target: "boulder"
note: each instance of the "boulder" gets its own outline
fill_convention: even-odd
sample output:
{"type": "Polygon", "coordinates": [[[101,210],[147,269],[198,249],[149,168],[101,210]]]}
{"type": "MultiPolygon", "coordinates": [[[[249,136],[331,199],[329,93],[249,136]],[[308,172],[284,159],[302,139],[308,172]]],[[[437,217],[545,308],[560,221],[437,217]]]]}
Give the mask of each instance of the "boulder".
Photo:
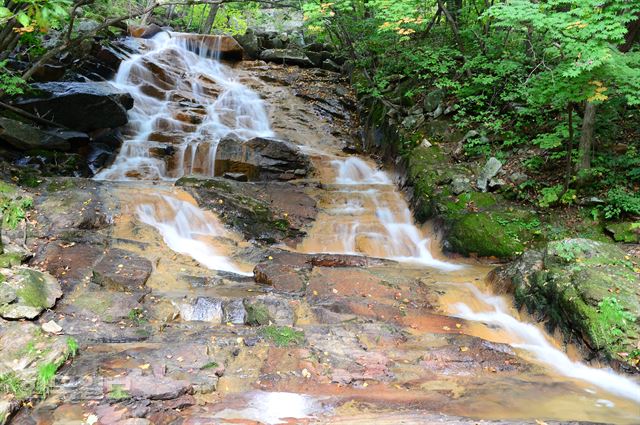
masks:
{"type": "Polygon", "coordinates": [[[251,59],[258,59],[261,51],[259,42],[258,37],[252,29],[248,29],[245,34],[241,35],[237,35],[235,38],[242,47],[244,49],[245,55],[251,59]]]}
{"type": "Polygon", "coordinates": [[[483,168],[477,180],[477,185],[480,190],[484,192],[486,191],[490,182],[498,173],[502,167],[502,163],[497,159],[495,157],[491,157],[487,162],[483,168]]]}
{"type": "Polygon", "coordinates": [[[222,176],[228,173],[242,173],[250,180],[290,180],[297,177],[303,177],[307,175],[310,169],[310,162],[307,156],[301,152],[299,148],[291,142],[275,139],[258,137],[243,141],[235,137],[225,137],[219,143],[216,153],[215,166],[216,176],[222,176]]]}
{"type": "Polygon", "coordinates": [[[133,107],[133,97],[128,93],[123,92],[106,82],[52,82],[32,85],[40,93],[33,98],[23,98],[15,102],[17,106],[29,112],[74,130],[85,131],[107,128],[114,128],[122,126],[128,122],[127,111],[133,107]]]}
{"type": "Polygon", "coordinates": [[[456,195],[459,195],[463,193],[468,192],[472,190],[471,183],[470,179],[465,176],[459,175],[454,176],[450,185],[452,193],[456,195]]]}
{"type": "Polygon", "coordinates": [[[430,113],[435,111],[441,104],[444,98],[445,94],[442,89],[436,89],[426,95],[423,102],[424,110],[430,113]]]}
{"type": "Polygon", "coordinates": [[[606,359],[627,362],[627,367],[637,370],[637,361],[629,355],[636,348],[637,337],[640,333],[640,298],[638,294],[640,280],[625,252],[615,245],[586,239],[566,239],[548,243],[543,249],[527,252],[517,260],[493,272],[493,280],[503,291],[513,293],[518,307],[526,307],[528,311],[546,319],[550,328],[558,327],[568,336],[583,343],[606,359]]]}
{"type": "Polygon", "coordinates": [[[611,234],[613,238],[616,242],[633,243],[640,243],[640,221],[638,222],[624,222],[611,224],[606,227],[607,232],[611,234]]]}
{"type": "Polygon", "coordinates": [[[53,307],[57,299],[63,295],[58,280],[48,273],[25,267],[9,269],[2,270],[2,274],[4,281],[0,283],[0,316],[6,319],[33,319],[40,315],[44,309],[53,307]]]}
{"type": "Polygon", "coordinates": [[[260,59],[267,61],[289,65],[296,65],[302,67],[314,67],[314,64],[303,51],[295,49],[267,49],[260,53],[260,59]]]}
{"type": "Polygon", "coordinates": [[[4,117],[0,117],[0,139],[8,143],[15,149],[26,151],[37,149],[56,150],[66,151],[70,149],[71,145],[66,139],[54,133],[46,132],[28,124],[4,117]]]}
{"type": "Polygon", "coordinates": [[[127,292],[149,292],[145,285],[152,271],[152,265],[150,261],[145,258],[136,255],[130,252],[120,249],[111,249],[100,261],[93,269],[93,278],[94,282],[111,290],[127,292]]]}

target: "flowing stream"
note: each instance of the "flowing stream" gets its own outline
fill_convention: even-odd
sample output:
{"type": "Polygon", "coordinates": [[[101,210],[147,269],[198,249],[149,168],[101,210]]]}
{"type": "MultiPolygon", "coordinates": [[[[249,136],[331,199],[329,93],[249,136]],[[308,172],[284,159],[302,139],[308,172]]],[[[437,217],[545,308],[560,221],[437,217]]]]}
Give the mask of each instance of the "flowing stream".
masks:
{"type": "MultiPolygon", "coordinates": [[[[171,182],[183,176],[194,174],[214,176],[216,147],[222,137],[232,134],[243,140],[258,136],[276,136],[270,126],[266,104],[257,93],[239,81],[234,69],[219,61],[215,42],[181,34],[161,33],[144,45],[143,52],[123,62],[114,81],[116,86],[132,94],[135,101],[123,146],[114,163],[97,174],[96,179],[112,181],[156,181],[169,188],[171,182]]],[[[415,225],[407,204],[388,173],[378,169],[371,161],[353,156],[345,157],[328,149],[315,164],[323,184],[323,190],[318,194],[320,211],[308,237],[296,247],[297,251],[308,253],[338,253],[387,258],[398,261],[412,269],[436,270],[441,274],[453,276],[474,265],[460,264],[438,257],[428,233],[415,225]]],[[[616,405],[611,398],[626,399],[640,405],[640,386],[633,380],[610,371],[591,367],[572,360],[536,327],[514,317],[502,298],[486,295],[474,285],[461,282],[459,291],[469,297],[447,306],[450,315],[478,323],[507,335],[509,344],[536,362],[547,366],[558,375],[582,382],[586,392],[597,392],[597,402],[606,408],[616,405]]],[[[156,229],[168,247],[177,253],[189,256],[206,268],[246,275],[252,275],[228,256],[219,241],[230,237],[230,232],[210,213],[166,191],[144,199],[132,207],[140,221],[156,229]]],[[[278,414],[271,406],[271,398],[262,396],[261,401],[252,404],[250,419],[261,419],[260,410],[265,411],[264,423],[278,423],[278,414]]],[[[296,395],[288,395],[275,399],[285,404],[296,395]]],[[[299,409],[299,417],[307,417],[308,410],[299,409]]]]}

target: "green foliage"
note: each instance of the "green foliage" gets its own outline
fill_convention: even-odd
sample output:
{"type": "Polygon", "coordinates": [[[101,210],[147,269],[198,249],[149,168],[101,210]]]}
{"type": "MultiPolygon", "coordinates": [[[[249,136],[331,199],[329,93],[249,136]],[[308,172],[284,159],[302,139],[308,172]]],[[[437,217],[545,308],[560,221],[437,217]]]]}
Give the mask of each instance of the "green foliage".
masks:
{"type": "Polygon", "coordinates": [[[17,399],[21,399],[26,397],[30,394],[30,390],[27,384],[23,381],[13,372],[8,372],[0,375],[0,394],[10,394],[14,395],[17,399]]]}
{"type": "Polygon", "coordinates": [[[606,297],[598,305],[599,309],[597,319],[597,326],[600,334],[606,344],[613,344],[628,332],[630,324],[637,320],[631,313],[623,309],[616,297],[606,297]]]}
{"type": "Polygon", "coordinates": [[[261,329],[261,333],[264,338],[272,342],[279,347],[287,347],[293,345],[301,344],[304,340],[304,333],[289,327],[282,327],[271,325],[273,326],[267,326],[261,329]]]}
{"type": "Polygon", "coordinates": [[[0,214],[2,218],[0,225],[6,225],[8,228],[13,229],[26,217],[26,211],[34,206],[31,198],[23,198],[19,197],[14,199],[0,196],[0,214]]]}
{"type": "Polygon", "coordinates": [[[640,216],[640,196],[636,193],[631,193],[621,187],[615,187],[607,192],[607,204],[604,208],[604,216],[608,219],[618,218],[624,215],[640,216]]]}
{"type": "Polygon", "coordinates": [[[139,308],[135,308],[131,310],[130,310],[128,314],[128,316],[129,320],[133,322],[136,326],[138,326],[144,323],[146,323],[146,319],[145,319],[143,310],[139,308]]]}
{"type": "Polygon", "coordinates": [[[109,398],[113,400],[121,400],[130,398],[130,394],[129,393],[124,387],[122,384],[113,384],[107,394],[108,398],[109,398]]]}
{"type": "Polygon", "coordinates": [[[0,25],[8,21],[13,17],[22,26],[15,31],[20,33],[45,32],[52,26],[59,26],[69,15],[69,11],[72,4],[72,0],[18,0],[14,2],[25,6],[20,8],[14,13],[6,7],[0,7],[0,25]]]}
{"type": "Polygon", "coordinates": [[[8,60],[0,61],[0,95],[6,95],[13,96],[23,94],[26,86],[26,82],[21,78],[6,68],[8,60]]]}
{"type": "Polygon", "coordinates": [[[67,356],[70,357],[75,357],[78,353],[79,349],[79,345],[76,339],[72,337],[67,337],[66,341],[67,349],[67,356]]]}
{"type": "Polygon", "coordinates": [[[46,397],[48,395],[51,388],[54,382],[56,373],[59,365],[52,363],[44,363],[39,366],[36,379],[34,391],[42,397],[46,397]]]}

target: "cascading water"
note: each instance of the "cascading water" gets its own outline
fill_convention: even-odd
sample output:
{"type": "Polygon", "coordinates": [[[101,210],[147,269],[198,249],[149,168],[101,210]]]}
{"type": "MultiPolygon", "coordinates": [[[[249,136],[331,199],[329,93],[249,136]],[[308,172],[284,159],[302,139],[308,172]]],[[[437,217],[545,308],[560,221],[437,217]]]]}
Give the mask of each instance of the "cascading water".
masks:
{"type": "Polygon", "coordinates": [[[243,140],[258,136],[273,136],[263,102],[257,94],[237,81],[232,70],[217,59],[219,42],[211,44],[210,37],[193,37],[188,35],[164,32],[145,42],[145,53],[135,55],[121,64],[113,84],[119,88],[130,93],[134,99],[134,107],[129,113],[129,124],[121,151],[112,166],[98,173],[95,178],[99,180],[174,180],[185,175],[194,174],[213,176],[214,172],[216,148],[221,138],[232,134],[243,140]]]}
{"type": "MultiPolygon", "coordinates": [[[[222,137],[234,135],[242,141],[254,137],[272,135],[264,104],[258,95],[236,80],[232,70],[219,61],[220,37],[204,37],[164,32],[145,42],[145,53],[135,55],[122,63],[112,84],[134,96],[134,107],[129,113],[129,123],[121,150],[113,164],[95,176],[97,180],[174,180],[186,175],[197,174],[214,176],[216,148],[222,137]]],[[[136,209],[139,219],[159,231],[167,245],[175,251],[189,256],[210,269],[248,274],[220,253],[214,239],[225,236],[224,228],[192,204],[165,195],[158,196],[155,203],[138,205],[136,209]]]]}
{"type": "Polygon", "coordinates": [[[137,207],[138,218],[144,223],[153,226],[162,236],[168,247],[176,252],[190,256],[203,265],[214,270],[226,271],[251,276],[252,272],[242,272],[225,255],[220,255],[213,246],[211,239],[225,237],[227,232],[223,225],[211,214],[207,214],[202,210],[187,202],[164,195],[158,195],[160,201],[153,204],[142,204],[137,207]]]}
{"type": "Polygon", "coordinates": [[[314,234],[316,240],[307,241],[303,249],[312,252],[325,251],[329,248],[333,252],[376,256],[438,268],[444,270],[457,270],[462,266],[438,260],[433,257],[429,248],[430,241],[415,225],[407,204],[387,174],[381,170],[377,170],[360,158],[332,159],[331,164],[335,171],[335,186],[331,188],[329,205],[327,209],[331,219],[326,221],[332,226],[314,234]]]}
{"type": "MultiPolygon", "coordinates": [[[[146,51],[122,63],[114,84],[132,94],[136,102],[130,113],[130,123],[122,149],[112,166],[98,173],[97,180],[149,180],[172,181],[189,174],[214,175],[216,146],[223,137],[233,134],[242,140],[258,136],[273,136],[264,104],[257,94],[239,82],[231,69],[217,60],[217,48],[208,39],[178,34],[162,33],[147,42],[146,51]]],[[[354,254],[387,258],[446,271],[458,270],[463,266],[435,259],[429,248],[430,240],[414,223],[406,202],[388,175],[360,158],[337,158],[330,153],[321,153],[319,170],[330,175],[320,195],[320,212],[309,236],[297,247],[301,252],[354,254]]],[[[158,195],[153,202],[146,201],[135,207],[139,220],[155,228],[169,247],[176,252],[190,256],[207,268],[249,275],[220,251],[215,240],[226,237],[226,231],[213,215],[204,212],[191,203],[166,195],[158,195]]],[[[513,339],[512,345],[532,353],[535,358],[566,376],[587,382],[613,394],[640,402],[640,387],[630,380],[609,372],[573,362],[562,352],[556,349],[536,327],[517,321],[499,299],[484,295],[473,286],[469,294],[486,306],[480,311],[474,311],[465,304],[455,304],[453,314],[470,321],[477,321],[506,330],[513,339]]]]}
{"type": "Polygon", "coordinates": [[[582,363],[573,361],[563,352],[554,347],[540,330],[533,325],[521,322],[508,313],[508,309],[502,298],[481,293],[474,285],[467,285],[472,295],[488,307],[487,311],[474,312],[468,305],[461,303],[452,306],[455,315],[467,320],[480,322],[506,330],[515,339],[510,345],[530,352],[537,360],[554,368],[559,374],[587,382],[608,392],[631,400],[640,404],[640,386],[632,380],[616,374],[611,371],[589,367],[582,363]]]}

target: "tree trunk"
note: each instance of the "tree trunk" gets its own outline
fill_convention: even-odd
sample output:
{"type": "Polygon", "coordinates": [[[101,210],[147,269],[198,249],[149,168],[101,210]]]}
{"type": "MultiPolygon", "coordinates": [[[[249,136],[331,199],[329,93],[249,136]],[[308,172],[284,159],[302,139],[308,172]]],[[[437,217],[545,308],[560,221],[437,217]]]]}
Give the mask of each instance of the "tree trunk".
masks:
{"type": "Polygon", "coordinates": [[[206,32],[206,34],[210,34],[215,21],[215,17],[216,17],[219,6],[218,4],[212,4],[210,8],[204,28],[206,32]]]}
{"type": "Polygon", "coordinates": [[[587,101],[583,118],[579,149],[579,153],[578,166],[577,170],[578,172],[591,169],[591,152],[593,144],[595,122],[596,120],[596,104],[587,101]]]}
{"type": "Polygon", "coordinates": [[[626,26],[628,31],[625,37],[625,43],[618,48],[624,53],[629,52],[633,46],[640,38],[640,14],[638,14],[637,19],[631,22],[626,26]]]}

